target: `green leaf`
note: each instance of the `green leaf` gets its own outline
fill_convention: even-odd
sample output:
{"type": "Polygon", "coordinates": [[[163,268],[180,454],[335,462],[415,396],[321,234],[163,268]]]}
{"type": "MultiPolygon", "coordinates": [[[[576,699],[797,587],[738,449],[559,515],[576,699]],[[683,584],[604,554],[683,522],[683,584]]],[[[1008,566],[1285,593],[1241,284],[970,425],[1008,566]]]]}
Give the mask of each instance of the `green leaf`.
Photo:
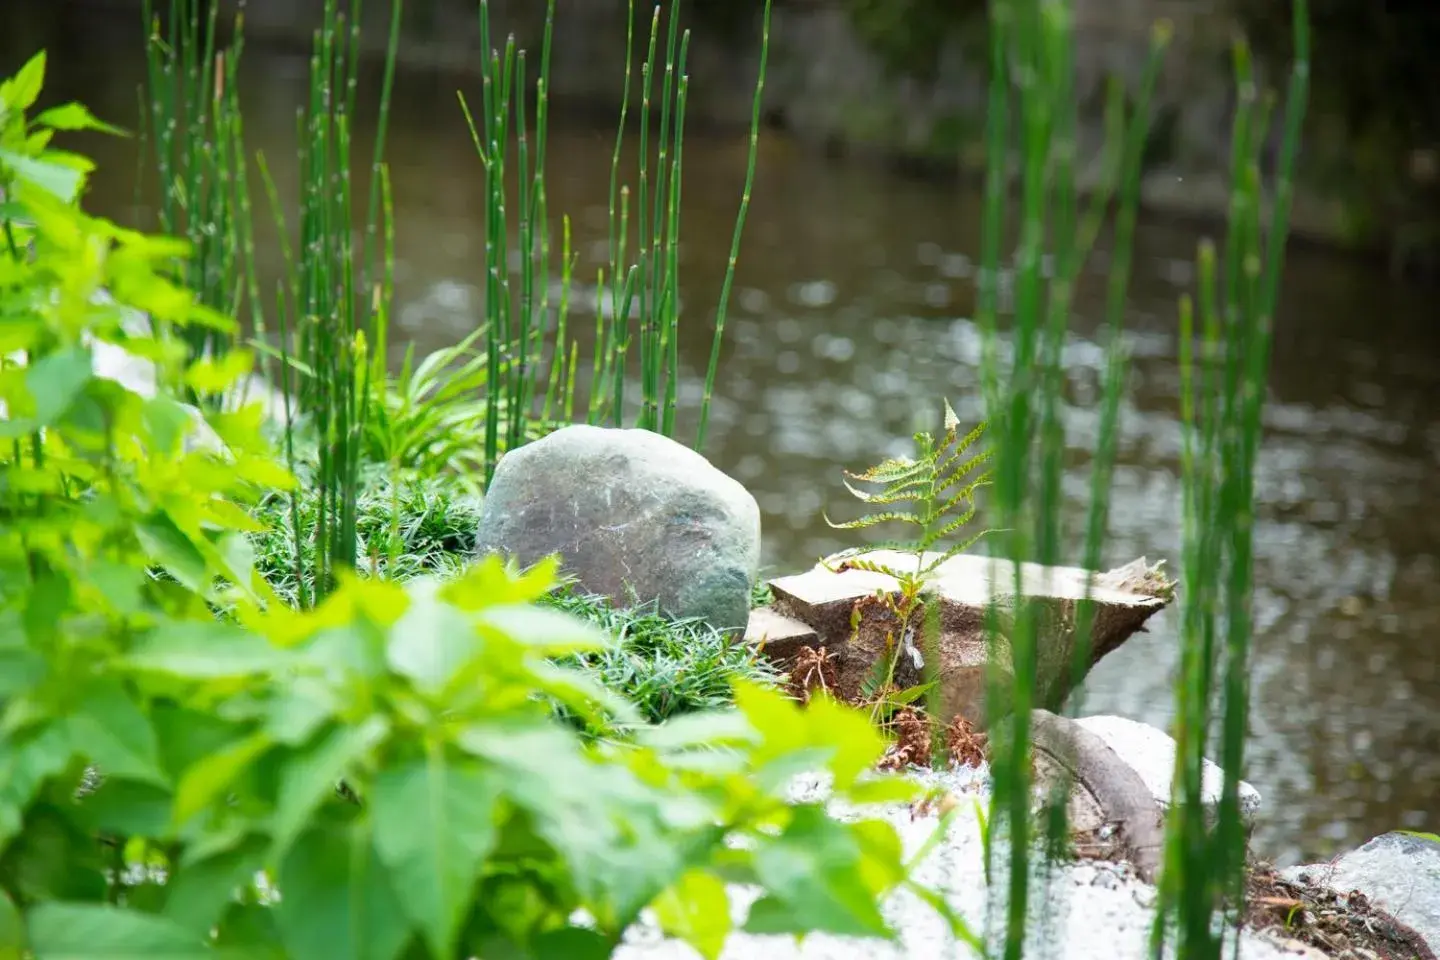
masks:
{"type": "Polygon", "coordinates": [[[108,888],[98,847],[93,837],[68,818],[65,812],[50,803],[41,802],[32,805],[26,815],[24,830],[5,852],[4,871],[6,886],[24,901],[51,900],[102,900],[108,888]]]}
{"type": "Polygon", "coordinates": [[[828,765],[834,777],[834,786],[837,791],[847,791],[858,776],[872,769],[885,752],[885,741],[875,726],[863,712],[829,697],[816,697],[804,713],[809,731],[811,744],[833,746],[835,751],[828,765]]]}
{"type": "Polygon", "coordinates": [[[276,916],[277,911],[265,905],[255,904],[229,903],[219,923],[215,941],[224,956],[242,957],[246,960],[292,960],[285,949],[276,916]]]}
{"type": "Polygon", "coordinates": [[[390,731],[389,720],[382,715],[373,715],[358,726],[336,728],[311,749],[295,756],[286,763],[282,775],[271,829],[273,841],[270,857],[276,861],[282,859],[289,846],[304,829],[312,813],[326,797],[333,796],[336,785],[353,763],[380,744],[390,731]]]}
{"type": "Polygon", "coordinates": [[[43,88],[47,58],[46,51],[42,50],[37,53],[10,79],[0,84],[0,104],[10,112],[23,113],[33,106],[43,88]]]}
{"type": "Polygon", "coordinates": [[[664,751],[754,743],[759,740],[759,735],[753,725],[738,711],[729,709],[689,713],[669,718],[660,724],[643,728],[636,733],[638,742],[653,749],[664,751]]]}
{"type": "Polygon", "coordinates": [[[535,939],[531,953],[534,960],[609,960],[613,955],[616,945],[596,931],[580,927],[568,926],[560,929],[548,931],[535,939]]]}
{"type": "Polygon", "coordinates": [[[78,346],[50,353],[39,359],[26,372],[26,383],[35,405],[34,424],[40,427],[49,426],[60,420],[93,377],[91,357],[88,351],[78,346]]]}
{"type": "Polygon", "coordinates": [[[125,777],[164,786],[168,781],[160,765],[158,742],[147,715],[127,694],[118,682],[105,682],[89,690],[69,720],[70,737],[75,749],[104,770],[107,776],[125,777]]]}
{"type": "Polygon", "coordinates": [[[45,125],[57,130],[78,131],[91,130],[126,136],[126,132],[119,128],[105,123],[97,118],[84,106],[77,102],[71,102],[43,111],[32,121],[37,125],[45,125]]]}
{"type": "Polygon", "coordinates": [[[241,727],[210,712],[179,707],[172,703],[161,701],[153,705],[150,717],[156,731],[164,766],[172,782],[176,782],[194,763],[229,746],[237,740],[242,732],[241,727]]]}
{"type": "Polygon", "coordinates": [[[264,839],[251,836],[234,849],[221,852],[192,863],[185,863],[169,880],[169,895],[162,913],[177,925],[203,935],[219,922],[230,904],[235,890],[247,884],[262,865],[266,846],[264,839]]]}
{"type": "Polygon", "coordinates": [[[273,745],[268,735],[258,732],[223,749],[203,757],[189,767],[179,781],[174,800],[171,823],[176,827],[182,827],[201,811],[213,803],[260,756],[273,745]]]}
{"type": "Polygon", "coordinates": [[[401,883],[377,858],[366,823],[359,821],[346,826],[316,825],[294,844],[280,867],[277,879],[282,896],[274,911],[284,944],[292,960],[335,960],[342,957],[357,960],[393,960],[410,938],[411,930],[394,888],[401,883]]]}
{"type": "Polygon", "coordinates": [[[463,613],[437,600],[434,583],[412,585],[411,603],[390,629],[386,650],[387,661],[396,672],[410,679],[421,692],[437,694],[455,674],[476,655],[480,647],[475,628],[463,613]]]}
{"type": "Polygon", "coordinates": [[[232,678],[280,672],[290,664],[290,657],[263,638],[235,626],[214,621],[193,621],[167,624],[153,631],[124,661],[131,669],[162,673],[194,680],[232,678]]]}
{"type": "Polygon", "coordinates": [[[95,793],[86,798],[76,809],[76,819],[95,832],[106,832],[123,836],[162,837],[168,831],[172,804],[172,793],[151,782],[141,783],[109,776],[107,771],[107,777],[95,793]]]}
{"type": "Polygon", "coordinates": [[[137,538],[149,558],[160,565],[179,582],[193,592],[202,593],[210,587],[208,566],[203,554],[189,537],[166,512],[157,510],[136,526],[137,538]]]}
{"type": "Polygon", "coordinates": [[[603,649],[614,644],[614,640],[596,627],[571,614],[530,604],[511,604],[485,608],[476,618],[481,627],[490,629],[516,642],[524,644],[541,656],[556,657],[603,649]]]}
{"type": "Polygon", "coordinates": [[[43,160],[33,158],[0,146],[0,167],[8,167],[17,180],[50,194],[64,203],[71,204],[77,199],[88,170],[78,169],[73,164],[56,162],[52,159],[43,160]]]}
{"type": "Polygon", "coordinates": [[[0,960],[23,960],[26,943],[26,935],[24,922],[12,899],[4,890],[0,888],[0,960]]]}
{"type": "Polygon", "coordinates": [[[470,764],[452,764],[437,756],[381,773],[370,792],[378,854],[392,874],[403,907],[437,956],[455,956],[460,926],[482,864],[496,842],[496,804],[504,785],[499,779],[470,764]]]}
{"type": "Polygon", "coordinates": [[[835,821],[818,804],[795,807],[791,821],[779,837],[763,841],[753,857],[757,876],[770,895],[754,905],[745,929],[755,933],[788,933],[823,932],[843,936],[894,938],[894,933],[881,914],[876,891],[868,887],[862,874],[862,854],[857,838],[846,826],[835,821]]]}
{"type": "Polygon", "coordinates": [[[50,723],[29,736],[13,736],[0,739],[0,850],[20,831],[22,813],[46,780],[59,774],[69,766],[73,753],[64,724],[50,723]]]}
{"type": "Polygon", "coordinates": [[[202,936],[167,919],[107,905],[51,902],[40,904],[28,913],[28,923],[32,949],[37,960],[182,960],[213,957],[202,936]]]}
{"type": "Polygon", "coordinates": [[[707,960],[718,960],[732,928],[729,900],[724,882],[713,875],[699,870],[688,870],[678,882],[656,899],[653,908],[662,931],[691,945],[707,960]]]}

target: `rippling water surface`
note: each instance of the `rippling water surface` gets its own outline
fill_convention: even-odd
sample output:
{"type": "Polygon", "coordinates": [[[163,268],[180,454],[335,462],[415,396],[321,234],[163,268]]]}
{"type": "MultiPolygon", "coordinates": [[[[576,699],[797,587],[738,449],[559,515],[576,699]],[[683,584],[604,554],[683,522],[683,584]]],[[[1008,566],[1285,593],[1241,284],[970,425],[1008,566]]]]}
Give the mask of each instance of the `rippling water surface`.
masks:
{"type": "MultiPolygon", "coordinates": [[[[1320,857],[1394,827],[1440,829],[1440,331],[1431,299],[1362,264],[1297,248],[1288,257],[1258,479],[1253,728],[1248,775],[1266,798],[1256,846],[1283,862],[1320,857]]],[[[752,489],[764,512],[765,562],[772,571],[792,571],[849,542],[825,525],[822,508],[849,508],[839,473],[905,450],[916,424],[935,419],[943,395],[967,422],[978,417],[979,334],[972,318],[980,200],[972,191],[816,159],[769,135],[763,148],[720,375],[709,456],[752,489]]],[[[391,127],[401,331],[425,352],[472,330],[482,309],[483,184],[453,93],[461,78],[405,76],[391,127]]],[[[1126,321],[1133,362],[1126,389],[1107,566],[1143,555],[1178,563],[1180,494],[1176,299],[1191,281],[1196,229],[1151,221],[1141,226],[1126,321]]],[[[691,426],[746,156],[743,137],[697,134],[687,139],[683,270],[687,421],[691,426]]],[[[551,126],[549,178],[552,208],[572,216],[582,277],[592,277],[604,250],[611,130],[558,119],[551,126]]],[[[1067,351],[1068,524],[1076,532],[1086,510],[1101,368],[1102,248],[1079,296],[1067,351]]],[[[65,96],[82,97],[107,119],[129,123],[143,66],[138,41],[123,22],[49,41],[53,77],[65,96]]],[[[1169,610],[1093,672],[1087,707],[1165,725],[1171,715],[1177,615],[1169,610]]],[[[305,83],[305,59],[254,48],[244,93],[251,147],[265,151],[284,189],[294,184],[293,110],[305,83]]],[[[133,146],[87,140],[103,165],[92,203],[113,217],[133,218],[133,146]]]]}

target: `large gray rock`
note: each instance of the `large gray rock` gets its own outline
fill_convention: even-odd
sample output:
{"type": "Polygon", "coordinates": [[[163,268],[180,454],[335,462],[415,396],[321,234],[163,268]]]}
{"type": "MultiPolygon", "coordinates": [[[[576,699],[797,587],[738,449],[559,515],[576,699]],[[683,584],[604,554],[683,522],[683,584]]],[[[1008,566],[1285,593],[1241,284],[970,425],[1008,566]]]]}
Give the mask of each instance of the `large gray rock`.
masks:
{"type": "Polygon", "coordinates": [[[1433,952],[1440,952],[1440,843],[1431,838],[1402,832],[1390,832],[1379,836],[1329,863],[1297,866],[1282,871],[1282,875],[1290,879],[1322,884],[1343,894],[1358,890],[1375,906],[1418,933],[1433,952]]]}
{"type": "Polygon", "coordinates": [[[749,491],[689,448],[651,431],[574,425],[510,452],[501,459],[486,495],[476,542],[478,554],[499,553],[527,566],[558,552],[565,574],[576,579],[580,588],[624,605],[658,600],[661,611],[676,618],[699,617],[726,631],[746,628],[751,588],[757,576],[760,552],[760,512],[749,491]]]}

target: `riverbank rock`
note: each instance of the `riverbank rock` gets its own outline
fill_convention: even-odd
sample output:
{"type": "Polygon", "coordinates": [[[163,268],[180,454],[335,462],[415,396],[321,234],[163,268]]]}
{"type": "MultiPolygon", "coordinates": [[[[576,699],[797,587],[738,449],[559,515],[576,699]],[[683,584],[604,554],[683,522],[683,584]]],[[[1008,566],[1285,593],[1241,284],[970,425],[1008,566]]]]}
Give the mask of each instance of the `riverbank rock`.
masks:
{"type": "MultiPolygon", "coordinates": [[[[1095,715],[1075,719],[1077,724],[1097,736],[1119,755],[1139,776],[1159,810],[1164,812],[1169,807],[1176,752],[1176,742],[1169,734],[1151,725],[1119,716],[1095,715]]],[[[1206,758],[1202,768],[1202,799],[1208,822],[1213,825],[1218,809],[1223,788],[1224,770],[1206,758]]],[[[1238,792],[1241,816],[1248,826],[1253,826],[1263,800],[1257,789],[1247,781],[1240,781],[1238,792]]]]}
{"type": "MultiPolygon", "coordinates": [[[[931,584],[940,601],[939,676],[946,722],[958,716],[978,727],[985,721],[987,645],[984,624],[987,608],[994,599],[1000,619],[1000,639],[994,654],[1002,670],[1011,662],[1007,638],[1023,605],[1031,605],[1038,620],[1039,673],[1037,706],[1057,710],[1071,690],[1076,606],[1085,597],[1088,578],[1095,607],[1088,669],[1119,646],[1169,603],[1174,588],[1159,567],[1142,559],[1099,575],[1075,568],[1022,564],[1021,601],[1017,601],[1013,567],[984,557],[961,554],[943,562],[931,575],[931,584]]],[[[916,562],[912,555],[875,550],[832,565],[824,561],[808,572],[769,581],[775,601],[768,614],[757,613],[748,637],[783,665],[800,646],[823,647],[836,659],[838,697],[859,702],[876,663],[897,641],[902,646],[893,681],[901,689],[920,683],[923,676],[923,643],[916,630],[897,638],[898,620],[882,598],[896,596],[899,587],[895,578],[855,564],[902,569],[916,562]],[[771,648],[771,632],[785,631],[786,642],[771,648]],[[813,630],[813,640],[805,635],[800,624],[813,630]],[[773,621],[772,612],[787,620],[773,621]]]]}
{"type": "Polygon", "coordinates": [[[760,557],[760,509],[750,492],[689,448],[651,431],[573,425],[505,454],[498,466],[485,498],[475,548],[478,554],[500,553],[526,566],[558,552],[564,573],[577,581],[580,588],[624,605],[657,601],[661,611],[674,618],[700,618],[723,630],[744,630],[760,557]]]}
{"type": "Polygon", "coordinates": [[[1283,877],[1295,881],[1323,885],[1343,895],[1357,890],[1375,907],[1412,929],[1424,939],[1432,954],[1440,955],[1440,841],[1430,836],[1399,832],[1390,832],[1379,836],[1328,863],[1297,866],[1280,871],[1283,877]]]}
{"type": "MultiPolygon", "coordinates": [[[[1129,861],[1142,878],[1153,883],[1161,866],[1164,816],[1169,807],[1176,751],[1174,738],[1153,726],[1117,716],[1095,716],[1073,719],[1038,709],[1032,713],[1031,734],[1035,749],[1036,771],[1042,783],[1070,788],[1070,824],[1078,839],[1078,845],[1088,856],[1129,861]]],[[[1207,759],[1202,768],[1202,810],[1210,827],[1217,821],[1224,777],[1222,769],[1207,759]]],[[[1247,829],[1252,828],[1262,799],[1253,786],[1242,781],[1239,785],[1241,815],[1247,829]]]]}

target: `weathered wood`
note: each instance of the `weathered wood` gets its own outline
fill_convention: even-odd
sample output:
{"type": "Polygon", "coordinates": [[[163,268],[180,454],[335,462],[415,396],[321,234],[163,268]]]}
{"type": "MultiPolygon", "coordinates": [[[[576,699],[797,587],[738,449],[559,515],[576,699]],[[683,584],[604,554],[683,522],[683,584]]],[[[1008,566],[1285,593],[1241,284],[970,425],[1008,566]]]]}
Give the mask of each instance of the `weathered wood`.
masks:
{"type": "Polygon", "coordinates": [[[1031,715],[1031,736],[1041,777],[1055,784],[1057,776],[1067,788],[1081,793],[1080,802],[1098,808],[1098,824],[1110,827],[1124,859],[1130,862],[1145,881],[1153,883],[1161,865],[1163,845],[1160,813],[1151,791],[1137,772],[1102,738],[1070,719],[1044,710],[1034,710],[1031,715]]]}
{"type": "Polygon", "coordinates": [[[744,639],[745,643],[760,650],[772,659],[787,664],[793,660],[801,648],[819,646],[818,632],[804,622],[781,614],[772,607],[766,606],[751,611],[744,639]]]}
{"type": "MultiPolygon", "coordinates": [[[[1169,602],[1172,586],[1159,569],[1142,559],[1105,573],[1027,563],[1021,565],[1019,592],[1039,623],[1038,705],[1051,709],[1060,707],[1076,679],[1072,668],[1076,607],[1085,598],[1088,581],[1095,611],[1086,671],[1123,643],[1169,602]]],[[[909,637],[898,636],[898,619],[874,597],[898,594],[900,584],[888,575],[846,566],[834,571],[823,563],[807,572],[770,581],[776,612],[811,626],[822,644],[839,657],[838,695],[847,699],[862,699],[862,686],[878,660],[900,645],[911,646],[923,658],[922,614],[912,618],[909,637]]],[[[1010,669],[1009,636],[1022,607],[1017,598],[1014,566],[978,556],[958,555],[938,566],[929,577],[929,588],[940,602],[939,677],[946,722],[959,715],[979,728],[985,721],[986,666],[992,652],[985,631],[985,612],[993,600],[1001,624],[993,653],[1000,670],[1010,669]]],[[[901,570],[916,565],[915,556],[889,551],[877,551],[850,558],[901,570]]],[[[905,651],[897,662],[894,681],[901,688],[921,682],[922,672],[915,654],[905,651]]]]}

